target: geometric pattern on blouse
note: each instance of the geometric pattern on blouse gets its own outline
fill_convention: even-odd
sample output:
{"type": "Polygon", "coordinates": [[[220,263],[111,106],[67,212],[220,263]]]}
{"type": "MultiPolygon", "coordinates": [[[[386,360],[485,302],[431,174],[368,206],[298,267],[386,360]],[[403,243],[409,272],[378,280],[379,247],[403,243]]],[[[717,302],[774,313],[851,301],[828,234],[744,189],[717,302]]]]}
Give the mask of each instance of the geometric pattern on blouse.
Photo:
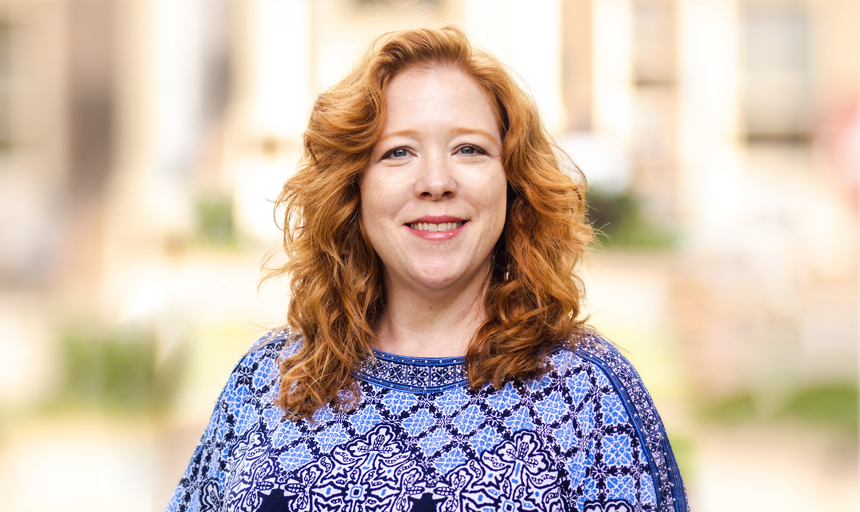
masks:
{"type": "Polygon", "coordinates": [[[321,407],[311,420],[284,421],[283,412],[273,402],[279,389],[278,359],[295,352],[302,340],[280,330],[258,340],[232,373],[186,471],[166,510],[171,511],[267,511],[281,510],[428,511],[562,510],[591,511],[688,511],[683,485],[661,422],[638,375],[626,359],[608,342],[591,334],[577,340],[575,349],[561,348],[551,355],[549,371],[540,378],[472,391],[466,387],[464,358],[406,358],[377,351],[355,372],[361,391],[360,403],[350,412],[321,407]]]}

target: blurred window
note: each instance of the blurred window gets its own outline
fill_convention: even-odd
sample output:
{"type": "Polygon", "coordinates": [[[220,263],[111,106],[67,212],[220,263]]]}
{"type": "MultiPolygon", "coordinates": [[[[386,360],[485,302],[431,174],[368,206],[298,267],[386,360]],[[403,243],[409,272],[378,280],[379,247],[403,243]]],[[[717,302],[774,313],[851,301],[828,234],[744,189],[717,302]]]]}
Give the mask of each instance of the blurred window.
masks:
{"type": "Polygon", "coordinates": [[[12,143],[12,54],[12,28],[11,23],[0,14],[0,153],[8,150],[12,143]]]}
{"type": "Polygon", "coordinates": [[[639,87],[658,87],[673,86],[675,79],[675,60],[674,56],[675,38],[674,2],[670,0],[635,0],[634,4],[632,33],[633,41],[633,69],[635,85],[639,87]]]}
{"type": "Polygon", "coordinates": [[[811,111],[810,92],[810,53],[809,14],[802,3],[789,0],[745,0],[742,11],[742,86],[743,118],[747,142],[752,143],[774,143],[805,144],[809,137],[811,111]]]}
{"type": "Polygon", "coordinates": [[[233,63],[230,43],[232,39],[230,19],[233,14],[233,10],[238,8],[234,3],[227,0],[210,0],[200,14],[204,17],[203,30],[203,82],[205,86],[201,92],[203,105],[203,114],[207,123],[220,121],[231,99],[233,80],[233,63]]]}
{"type": "Polygon", "coordinates": [[[589,1],[561,2],[562,28],[562,87],[568,125],[568,131],[587,132],[592,130],[593,87],[594,74],[593,69],[593,54],[594,50],[592,21],[593,15],[592,3],[589,1]]]}
{"type": "MultiPolygon", "coordinates": [[[[632,104],[633,139],[630,146],[633,168],[631,184],[634,195],[631,205],[641,210],[643,223],[627,222],[631,234],[643,241],[642,236],[648,233],[647,224],[669,225],[675,222],[678,200],[676,196],[678,175],[675,162],[677,131],[675,121],[677,117],[676,72],[678,44],[677,29],[678,0],[633,0],[631,26],[633,99],[632,104]]],[[[654,240],[661,239],[665,241],[666,237],[650,237],[654,240]]]]}
{"type": "Polygon", "coordinates": [[[107,0],[74,3],[76,8],[68,10],[68,29],[66,53],[68,68],[67,103],[69,177],[68,182],[72,195],[79,200],[86,200],[94,194],[100,194],[107,182],[113,168],[113,154],[116,135],[117,84],[115,80],[115,73],[118,51],[117,18],[120,4],[107,0]]]}
{"type": "Polygon", "coordinates": [[[382,5],[387,5],[395,7],[408,7],[418,5],[429,6],[439,6],[444,0],[355,0],[359,6],[382,5]]]}

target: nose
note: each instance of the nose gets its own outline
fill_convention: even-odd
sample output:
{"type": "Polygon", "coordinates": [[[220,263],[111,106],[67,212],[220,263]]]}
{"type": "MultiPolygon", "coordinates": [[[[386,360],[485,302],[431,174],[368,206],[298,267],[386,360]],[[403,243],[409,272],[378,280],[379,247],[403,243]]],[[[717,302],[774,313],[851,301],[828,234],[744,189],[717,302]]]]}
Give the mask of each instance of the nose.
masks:
{"type": "Polygon", "coordinates": [[[419,175],[415,183],[415,195],[421,198],[436,200],[444,198],[453,197],[456,193],[457,187],[453,172],[452,163],[445,156],[428,154],[419,167],[418,171],[419,175]]]}

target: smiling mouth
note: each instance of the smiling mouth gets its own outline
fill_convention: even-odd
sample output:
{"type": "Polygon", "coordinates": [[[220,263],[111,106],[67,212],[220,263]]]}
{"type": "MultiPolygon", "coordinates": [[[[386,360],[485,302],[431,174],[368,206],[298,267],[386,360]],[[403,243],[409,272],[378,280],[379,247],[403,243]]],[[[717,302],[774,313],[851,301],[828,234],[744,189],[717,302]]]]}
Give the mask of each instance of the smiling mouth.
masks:
{"type": "Polygon", "coordinates": [[[465,224],[465,221],[458,221],[460,222],[433,223],[416,222],[407,224],[411,228],[418,231],[425,231],[436,232],[452,230],[456,229],[465,224]]]}

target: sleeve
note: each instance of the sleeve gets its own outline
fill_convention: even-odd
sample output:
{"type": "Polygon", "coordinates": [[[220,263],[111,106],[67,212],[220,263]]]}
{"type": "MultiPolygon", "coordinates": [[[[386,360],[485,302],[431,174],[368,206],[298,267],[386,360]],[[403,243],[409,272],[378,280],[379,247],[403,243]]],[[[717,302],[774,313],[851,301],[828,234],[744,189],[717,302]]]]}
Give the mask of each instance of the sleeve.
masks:
{"type": "Polygon", "coordinates": [[[241,362],[229,379],[216,404],[208,424],[194,451],[189,464],[166,508],[166,512],[202,512],[219,510],[227,477],[231,441],[236,437],[234,429],[235,422],[231,420],[231,412],[242,399],[236,392],[238,390],[236,372],[242,366],[241,362]]]}
{"type": "Polygon", "coordinates": [[[227,456],[229,451],[228,440],[233,437],[232,427],[226,420],[228,406],[225,401],[227,390],[226,386],[215,406],[209,422],[195,449],[190,462],[171,498],[166,509],[167,512],[199,512],[216,510],[219,505],[226,478],[227,456]]]}
{"type": "Polygon", "coordinates": [[[277,382],[277,366],[275,362],[283,346],[282,342],[287,336],[282,332],[268,334],[256,342],[233,370],[215,406],[209,422],[195,449],[188,466],[166,508],[166,512],[202,512],[219,510],[224,496],[231,467],[231,454],[236,454],[236,443],[255,421],[255,400],[259,394],[269,392],[277,382]]]}
{"type": "Polygon", "coordinates": [[[688,512],[689,508],[683,482],[662,422],[650,396],[634,367],[607,341],[599,344],[593,343],[577,349],[577,354],[588,363],[589,396],[583,403],[578,420],[590,427],[583,439],[584,469],[581,492],[575,507],[584,512],[632,512],[636,510],[660,512],[688,512]]]}

